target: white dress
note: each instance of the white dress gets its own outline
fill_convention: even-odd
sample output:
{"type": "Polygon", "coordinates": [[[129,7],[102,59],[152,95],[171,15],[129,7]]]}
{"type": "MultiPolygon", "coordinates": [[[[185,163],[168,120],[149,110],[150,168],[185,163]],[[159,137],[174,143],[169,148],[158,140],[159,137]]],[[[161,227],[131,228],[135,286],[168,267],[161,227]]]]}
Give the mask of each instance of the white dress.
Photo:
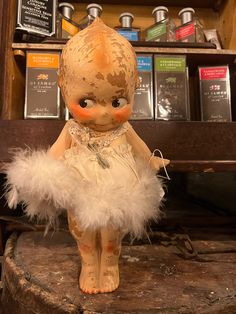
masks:
{"type": "Polygon", "coordinates": [[[47,221],[49,226],[55,224],[62,210],[66,209],[73,215],[82,230],[91,230],[95,231],[101,228],[111,227],[131,233],[137,237],[141,236],[147,222],[151,219],[158,219],[160,214],[159,208],[163,194],[162,186],[155,173],[143,160],[136,160],[133,155],[132,148],[125,139],[125,134],[131,126],[127,123],[112,131],[97,133],[90,129],[79,124],[72,119],[67,122],[67,129],[72,141],[71,147],[65,151],[63,157],[59,160],[53,158],[44,150],[17,150],[13,156],[13,160],[6,168],[6,197],[11,208],[15,208],[19,202],[25,205],[25,213],[31,218],[35,217],[47,221]]]}
{"type": "Polygon", "coordinates": [[[148,220],[158,218],[160,213],[159,208],[163,192],[160,181],[156,177],[155,173],[150,167],[139,160],[135,160],[132,152],[132,148],[128,143],[115,146],[112,145],[116,139],[125,134],[131,126],[127,122],[118,128],[114,130],[103,133],[97,133],[92,130],[77,123],[74,119],[68,120],[68,131],[71,137],[72,141],[71,147],[65,151],[63,158],[66,165],[76,172],[78,179],[77,193],[76,197],[77,203],[76,207],[69,209],[75,217],[82,229],[89,229],[96,230],[103,227],[110,226],[116,229],[122,229],[137,236],[141,235],[148,220]]]}

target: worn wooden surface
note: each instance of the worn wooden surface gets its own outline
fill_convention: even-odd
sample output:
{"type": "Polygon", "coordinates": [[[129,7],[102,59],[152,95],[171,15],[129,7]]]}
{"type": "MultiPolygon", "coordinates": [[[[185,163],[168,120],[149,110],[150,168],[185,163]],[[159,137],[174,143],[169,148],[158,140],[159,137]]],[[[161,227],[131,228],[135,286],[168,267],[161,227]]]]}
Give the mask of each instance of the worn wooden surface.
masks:
{"type": "Polygon", "coordinates": [[[195,249],[202,252],[199,260],[184,260],[174,246],[165,247],[158,245],[123,246],[120,261],[121,284],[118,290],[113,293],[90,296],[80,292],[77,281],[80,264],[75,242],[67,232],[59,232],[45,238],[38,232],[28,232],[22,234],[15,243],[13,238],[10,239],[5,253],[3,284],[3,307],[6,313],[16,314],[49,313],[57,314],[62,313],[154,313],[168,314],[172,313],[201,314],[206,313],[223,314],[231,314],[236,313],[236,275],[235,260],[236,256],[235,249],[236,238],[235,233],[223,237],[219,234],[218,238],[204,241],[204,231],[200,241],[197,235],[194,242],[195,249]],[[224,253],[226,248],[228,248],[228,253],[224,253]]]}

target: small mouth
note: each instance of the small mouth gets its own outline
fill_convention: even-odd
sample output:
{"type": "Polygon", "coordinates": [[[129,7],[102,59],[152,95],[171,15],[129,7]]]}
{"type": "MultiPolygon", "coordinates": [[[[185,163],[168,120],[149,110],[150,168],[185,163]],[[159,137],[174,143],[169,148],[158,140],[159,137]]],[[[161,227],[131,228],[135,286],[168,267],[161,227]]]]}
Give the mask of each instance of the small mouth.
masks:
{"type": "Polygon", "coordinates": [[[95,130],[103,132],[104,131],[108,131],[113,129],[117,127],[117,126],[111,123],[106,123],[108,124],[96,124],[90,125],[91,128],[95,130]]]}

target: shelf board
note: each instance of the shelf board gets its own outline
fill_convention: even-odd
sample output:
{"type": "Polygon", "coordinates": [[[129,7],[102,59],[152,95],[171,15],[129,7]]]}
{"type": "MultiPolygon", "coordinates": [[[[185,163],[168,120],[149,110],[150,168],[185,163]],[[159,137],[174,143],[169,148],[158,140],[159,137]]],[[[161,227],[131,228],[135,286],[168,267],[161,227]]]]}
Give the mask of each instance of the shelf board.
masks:
{"type": "MultiPolygon", "coordinates": [[[[114,5],[114,4],[119,5],[139,5],[152,6],[156,6],[179,7],[183,7],[190,6],[194,8],[212,8],[210,9],[218,10],[225,1],[226,0],[192,0],[190,4],[189,1],[185,0],[159,0],[157,4],[157,0],[144,0],[146,1],[140,0],[97,0],[96,3],[114,5]]],[[[86,3],[91,3],[91,1],[89,0],[84,0],[81,2],[86,3]]],[[[71,2],[77,3],[82,1],[78,0],[72,0],[71,2]]],[[[63,0],[58,1],[63,3],[63,0]]]]}
{"type": "Polygon", "coordinates": [[[57,44],[35,43],[12,43],[12,47],[13,49],[30,50],[62,50],[64,48],[65,44],[57,44]]]}
{"type": "Polygon", "coordinates": [[[200,172],[209,173],[220,172],[231,171],[235,171],[236,167],[236,160],[207,160],[209,161],[203,160],[173,160],[167,168],[169,172],[200,172]]]}
{"type": "MultiPolygon", "coordinates": [[[[169,53],[192,54],[221,55],[225,55],[232,56],[236,57],[236,50],[222,49],[214,49],[198,48],[176,47],[161,47],[157,42],[157,46],[153,42],[153,46],[150,47],[149,45],[145,46],[144,42],[140,42],[141,46],[134,46],[135,51],[140,52],[145,52],[147,53],[152,52],[169,53]]],[[[14,49],[31,50],[62,50],[65,46],[65,44],[60,43],[12,43],[12,48],[14,49]]]]}
{"type": "MultiPolygon", "coordinates": [[[[193,173],[193,172],[197,173],[202,172],[206,173],[225,172],[235,172],[236,170],[236,160],[226,161],[219,161],[213,160],[209,161],[193,160],[187,160],[189,161],[181,160],[182,161],[176,160],[171,160],[171,163],[167,166],[167,170],[169,173],[176,172],[181,173],[189,172],[193,173]]],[[[7,159],[6,161],[0,161],[0,171],[1,173],[4,169],[6,165],[11,160],[7,159]]],[[[165,175],[164,173],[163,171],[163,175],[165,175]]]]}
{"type": "MultiPolygon", "coordinates": [[[[187,55],[188,58],[187,63],[193,65],[206,64],[210,65],[225,64],[231,64],[235,63],[236,57],[236,50],[221,49],[221,50],[214,49],[196,48],[182,48],[154,47],[138,46],[134,47],[136,53],[169,54],[181,54],[187,55]]],[[[44,51],[47,50],[56,51],[60,51],[64,48],[65,44],[37,43],[39,44],[25,43],[13,43],[12,46],[13,49],[30,50],[40,50],[44,51]]]]}
{"type": "MultiPolygon", "coordinates": [[[[136,131],[147,144],[152,151],[157,148],[161,150],[165,158],[171,159],[171,163],[168,167],[169,171],[184,172],[208,172],[231,171],[236,171],[236,122],[226,123],[189,122],[159,121],[132,121],[131,123],[136,131]]],[[[48,148],[57,138],[66,121],[44,120],[0,120],[0,166],[4,162],[9,162],[10,159],[9,148],[14,147],[27,148],[25,147],[38,148],[48,148]]]]}

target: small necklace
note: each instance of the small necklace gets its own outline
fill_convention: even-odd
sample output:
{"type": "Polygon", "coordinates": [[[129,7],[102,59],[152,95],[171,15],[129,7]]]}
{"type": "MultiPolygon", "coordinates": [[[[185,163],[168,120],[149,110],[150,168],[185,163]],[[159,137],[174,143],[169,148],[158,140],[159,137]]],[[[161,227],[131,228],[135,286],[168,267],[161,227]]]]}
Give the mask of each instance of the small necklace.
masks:
{"type": "Polygon", "coordinates": [[[100,132],[94,131],[94,130],[79,123],[78,124],[75,120],[71,120],[70,134],[76,138],[74,139],[79,139],[80,142],[86,145],[91,144],[89,145],[95,146],[97,151],[109,146],[111,142],[125,132],[127,128],[127,124],[123,124],[117,128],[109,131],[104,132],[100,132]]]}

